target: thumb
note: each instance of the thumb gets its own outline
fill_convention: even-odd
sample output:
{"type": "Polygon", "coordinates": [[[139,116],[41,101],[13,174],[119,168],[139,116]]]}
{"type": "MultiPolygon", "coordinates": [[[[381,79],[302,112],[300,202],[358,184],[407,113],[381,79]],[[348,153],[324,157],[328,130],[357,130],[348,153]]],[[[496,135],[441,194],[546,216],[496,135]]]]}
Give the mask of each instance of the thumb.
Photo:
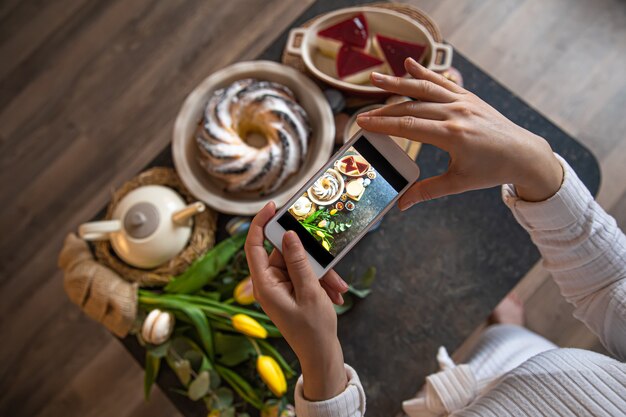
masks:
{"type": "Polygon", "coordinates": [[[399,207],[402,211],[406,210],[415,204],[425,201],[436,199],[447,195],[456,194],[462,192],[463,190],[458,181],[448,172],[441,175],[428,178],[413,184],[399,200],[399,207]]]}
{"type": "Polygon", "coordinates": [[[293,284],[296,293],[296,297],[299,297],[309,289],[314,288],[312,284],[318,284],[317,279],[310,264],[305,250],[297,234],[293,231],[287,231],[283,237],[282,248],[282,252],[289,276],[293,284]]]}

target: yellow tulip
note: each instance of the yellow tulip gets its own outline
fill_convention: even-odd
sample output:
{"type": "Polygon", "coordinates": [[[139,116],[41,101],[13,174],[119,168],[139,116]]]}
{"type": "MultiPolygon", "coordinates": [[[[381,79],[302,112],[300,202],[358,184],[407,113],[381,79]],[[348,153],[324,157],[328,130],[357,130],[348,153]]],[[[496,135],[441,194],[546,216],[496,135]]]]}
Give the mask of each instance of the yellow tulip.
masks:
{"type": "Polygon", "coordinates": [[[254,303],[255,299],[253,293],[253,286],[251,278],[249,276],[238,283],[233,292],[233,297],[238,304],[244,305],[248,305],[254,303]]]}
{"type": "Polygon", "coordinates": [[[330,246],[328,242],[326,241],[322,241],[322,246],[328,251],[330,251],[330,246]]]}
{"type": "Polygon", "coordinates": [[[330,211],[330,215],[334,215],[336,214],[338,210],[337,209],[333,209],[330,211]]]}
{"type": "Polygon", "coordinates": [[[261,378],[275,396],[281,397],[287,392],[287,383],[283,372],[279,365],[271,356],[261,355],[257,359],[257,370],[261,378]]]}
{"type": "Polygon", "coordinates": [[[325,236],[324,233],[323,233],[320,231],[316,231],[316,233],[319,237],[323,237],[325,236]]]}
{"type": "Polygon", "coordinates": [[[234,328],[238,331],[248,336],[261,339],[265,339],[267,336],[267,330],[260,325],[258,321],[249,316],[245,314],[237,314],[231,317],[231,321],[234,328]]]}
{"type": "Polygon", "coordinates": [[[208,417],[219,417],[221,413],[219,410],[211,410],[207,416],[208,417]]]}

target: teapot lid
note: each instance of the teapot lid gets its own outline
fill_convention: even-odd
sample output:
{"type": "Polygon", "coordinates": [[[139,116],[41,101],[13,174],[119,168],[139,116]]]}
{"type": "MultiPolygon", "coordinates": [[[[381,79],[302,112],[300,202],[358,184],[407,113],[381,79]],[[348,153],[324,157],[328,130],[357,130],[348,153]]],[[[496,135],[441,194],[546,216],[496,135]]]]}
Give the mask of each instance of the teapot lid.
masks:
{"type": "Polygon", "coordinates": [[[153,234],[156,230],[159,224],[160,218],[158,209],[154,204],[146,202],[140,202],[129,208],[123,220],[124,229],[129,236],[135,239],[140,239],[145,238],[153,234]]]}

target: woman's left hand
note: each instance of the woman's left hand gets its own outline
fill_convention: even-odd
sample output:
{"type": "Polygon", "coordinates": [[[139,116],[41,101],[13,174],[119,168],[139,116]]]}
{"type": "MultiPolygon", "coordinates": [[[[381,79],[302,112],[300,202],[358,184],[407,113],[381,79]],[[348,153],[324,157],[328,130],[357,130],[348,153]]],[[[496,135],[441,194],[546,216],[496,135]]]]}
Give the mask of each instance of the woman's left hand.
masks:
{"type": "Polygon", "coordinates": [[[274,203],[269,203],[256,215],[251,224],[245,246],[246,254],[251,273],[255,298],[261,305],[266,313],[279,329],[299,359],[304,377],[304,395],[310,400],[318,401],[334,397],[345,389],[347,382],[342,351],[337,335],[337,318],[332,303],[343,304],[343,299],[341,294],[348,290],[348,286],[334,271],[330,271],[320,280],[316,277],[308,260],[306,252],[298,236],[292,230],[286,233],[282,241],[283,256],[276,249],[268,256],[263,244],[264,238],[263,228],[275,213],[274,203]]]}

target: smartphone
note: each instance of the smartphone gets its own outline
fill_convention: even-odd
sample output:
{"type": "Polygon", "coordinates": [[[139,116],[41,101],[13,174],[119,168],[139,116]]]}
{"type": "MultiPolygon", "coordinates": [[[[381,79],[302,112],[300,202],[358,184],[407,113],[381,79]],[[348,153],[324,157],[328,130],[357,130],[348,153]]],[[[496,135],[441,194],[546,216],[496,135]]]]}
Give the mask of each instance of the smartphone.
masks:
{"type": "Polygon", "coordinates": [[[320,278],[339,261],[394,204],[400,197],[419,177],[419,167],[389,136],[359,130],[276,214],[266,225],[264,230],[266,238],[281,252],[284,233],[289,230],[295,231],[301,240],[316,275],[320,278]]]}

